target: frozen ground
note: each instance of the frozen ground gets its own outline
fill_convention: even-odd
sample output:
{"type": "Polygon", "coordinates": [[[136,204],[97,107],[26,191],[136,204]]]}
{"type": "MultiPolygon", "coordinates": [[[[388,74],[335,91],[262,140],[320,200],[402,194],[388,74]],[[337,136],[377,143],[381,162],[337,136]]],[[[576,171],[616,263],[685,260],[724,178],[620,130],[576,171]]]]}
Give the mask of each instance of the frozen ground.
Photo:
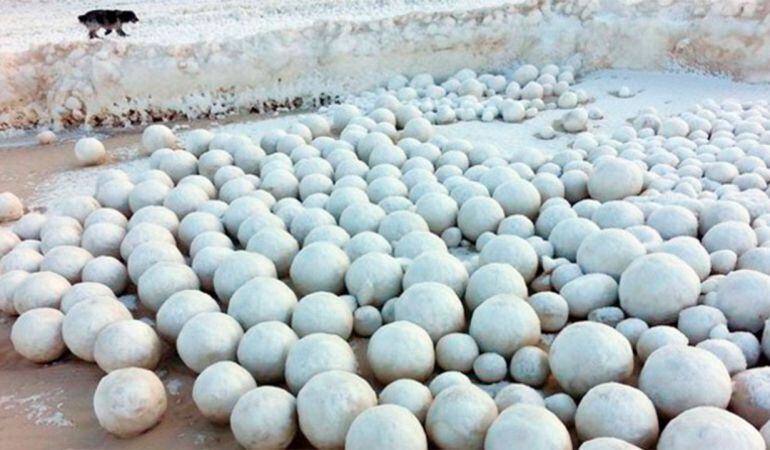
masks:
{"type": "Polygon", "coordinates": [[[426,72],[445,77],[463,67],[495,68],[519,59],[539,64],[566,61],[588,69],[607,68],[659,69],[676,66],[705,68],[753,81],[767,80],[766,62],[770,53],[770,25],[767,2],[753,0],[601,1],[571,0],[391,1],[357,0],[341,1],[216,1],[130,2],[30,2],[16,0],[4,3],[4,13],[0,20],[0,130],[40,126],[121,125],[159,119],[209,117],[227,113],[271,110],[283,106],[297,106],[372,87],[398,71],[408,74],[426,72]],[[143,21],[128,28],[130,38],[87,42],[76,17],[86,9],[97,7],[134,8],[143,21]]]}

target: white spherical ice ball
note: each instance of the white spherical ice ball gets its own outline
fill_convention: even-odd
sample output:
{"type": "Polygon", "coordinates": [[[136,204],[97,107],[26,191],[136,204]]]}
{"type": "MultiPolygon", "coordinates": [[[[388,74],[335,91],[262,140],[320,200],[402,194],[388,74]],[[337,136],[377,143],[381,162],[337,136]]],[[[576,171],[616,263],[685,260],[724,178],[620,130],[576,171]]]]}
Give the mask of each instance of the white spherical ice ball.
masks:
{"type": "Polygon", "coordinates": [[[214,289],[219,299],[222,303],[227,304],[238,289],[253,278],[258,277],[276,278],[277,274],[275,266],[269,259],[259,254],[245,251],[235,251],[224,259],[216,270],[213,281],[214,289]]]}
{"type": "Polygon", "coordinates": [[[764,401],[770,391],[770,368],[766,367],[759,367],[741,372],[733,377],[733,392],[730,407],[731,410],[758,428],[762,426],[770,420],[770,408],[764,401]]]}
{"type": "Polygon", "coordinates": [[[389,383],[398,379],[407,378],[423,381],[432,374],[435,362],[435,355],[432,340],[426,331],[411,322],[397,321],[386,325],[377,330],[370,339],[367,349],[367,359],[377,379],[384,383],[389,383]]]}
{"type": "Polygon", "coordinates": [[[150,154],[162,148],[174,148],[176,145],[176,137],[170,129],[164,125],[154,124],[144,128],[141,140],[144,154],[150,154]]]}
{"type": "Polygon", "coordinates": [[[231,413],[240,397],[257,387],[255,380],[248,371],[233,361],[220,361],[209,366],[196,377],[193,387],[192,394],[193,401],[200,412],[210,421],[217,424],[227,424],[230,420],[231,413]]]}
{"type": "Polygon", "coordinates": [[[760,432],[739,416],[720,408],[709,406],[702,406],[690,409],[677,416],[666,425],[661,434],[657,446],[658,450],[675,450],[716,448],[736,448],[761,450],[767,447],[760,432]]]}
{"type": "Polygon", "coordinates": [[[435,342],[445,335],[450,333],[462,331],[465,326],[465,315],[462,303],[453,290],[442,284],[434,282],[425,282],[415,284],[405,290],[395,305],[395,320],[405,320],[416,324],[428,332],[431,338],[435,342]]]}
{"type": "Polygon", "coordinates": [[[271,386],[262,386],[247,392],[240,397],[233,408],[230,418],[230,426],[234,436],[240,445],[249,450],[270,450],[287,448],[294,439],[297,429],[297,403],[295,398],[285,390],[271,386]]]}
{"type": "Polygon", "coordinates": [[[618,279],[625,270],[633,261],[647,253],[646,248],[629,232],[619,229],[605,229],[589,234],[583,241],[577,251],[577,263],[584,273],[604,273],[618,279]]]}
{"type": "Polygon", "coordinates": [[[14,349],[25,358],[37,363],[47,363],[55,360],[62,356],[66,349],[62,336],[62,326],[64,315],[59,310],[51,308],[35,308],[24,313],[15,321],[11,330],[10,338],[14,349]]]}
{"type": "Polygon", "coordinates": [[[751,270],[737,270],[730,273],[719,282],[716,292],[716,298],[713,306],[722,311],[727,319],[728,325],[732,330],[743,330],[751,332],[757,332],[763,328],[765,319],[770,316],[770,298],[766,295],[770,287],[770,276],[751,270]]]}
{"type": "Polygon", "coordinates": [[[301,337],[314,333],[324,333],[335,334],[344,339],[349,338],[352,332],[353,324],[353,315],[351,310],[344,301],[334,294],[318,291],[303,297],[296,305],[292,313],[291,324],[293,330],[301,337]]]}
{"type": "Polygon", "coordinates": [[[346,371],[355,373],[357,369],[357,361],[352,349],[348,343],[339,336],[321,333],[316,333],[304,337],[291,346],[286,358],[284,375],[288,386],[292,392],[298,392],[314,376],[327,371],[346,371]]]}
{"type": "Polygon", "coordinates": [[[425,427],[432,441],[441,448],[482,449],[484,441],[487,430],[497,417],[497,407],[493,399],[485,392],[473,385],[463,383],[445,389],[436,396],[427,414],[425,427]]]}
{"type": "Polygon", "coordinates": [[[613,200],[621,200],[627,197],[639,194],[643,186],[644,173],[642,169],[631,161],[620,158],[609,158],[596,165],[589,178],[588,183],[588,191],[591,197],[602,202],[613,200]]]}
{"type": "Polygon", "coordinates": [[[447,371],[456,371],[464,373],[469,373],[473,368],[473,364],[480,353],[478,345],[471,335],[460,333],[451,333],[442,337],[436,344],[436,361],[439,367],[447,371]]]}
{"type": "Polygon", "coordinates": [[[101,379],[96,389],[93,402],[95,414],[101,426],[109,432],[117,436],[125,438],[136,436],[155,426],[161,419],[167,407],[167,399],[164,385],[157,375],[150,370],[139,368],[126,368],[111,372],[101,379]]]}
{"type": "MultiPolygon", "coordinates": [[[[279,321],[289,324],[292,318],[293,312],[297,304],[296,294],[282,281],[274,278],[266,277],[254,277],[239,288],[232,297],[227,310],[228,314],[237,320],[245,330],[259,323],[269,321],[279,321]]],[[[327,295],[332,294],[321,293],[327,295]]]]}
{"type": "Polygon", "coordinates": [[[203,312],[192,317],[185,323],[180,332],[176,341],[178,354],[186,366],[198,374],[216,362],[228,360],[232,361],[236,359],[236,353],[239,342],[243,335],[243,330],[236,320],[226,314],[219,312],[203,312]]]}
{"type": "Polygon", "coordinates": [[[15,289],[13,293],[13,304],[17,313],[20,314],[35,308],[44,307],[59,308],[61,299],[64,294],[71,286],[67,279],[56,273],[44,271],[31,274],[23,279],[15,289]]]}
{"type": "Polygon", "coordinates": [[[519,403],[505,409],[489,427],[484,440],[484,448],[490,450],[502,450],[506,448],[513,442],[520,443],[522,448],[533,449],[551,449],[566,450],[572,448],[572,443],[568,430],[555,414],[541,407],[523,403],[519,403]]]}
{"type": "Polygon", "coordinates": [[[341,293],[344,289],[344,282],[345,274],[350,265],[350,261],[346,253],[335,245],[325,242],[315,242],[304,248],[298,253],[291,264],[290,273],[293,284],[299,293],[304,294],[320,291],[335,293],[341,293]]]}
{"type": "Polygon", "coordinates": [[[98,165],[105,161],[106,157],[106,151],[102,142],[95,138],[82,138],[74,145],[74,152],[76,157],[80,164],[88,166],[91,165],[98,165]]]}
{"type": "Polygon", "coordinates": [[[159,334],[165,339],[172,343],[176,341],[178,335],[185,323],[195,315],[205,312],[219,312],[220,308],[217,302],[209,295],[203,292],[195,290],[184,290],[175,293],[168,298],[159,309],[156,315],[156,327],[159,334]]]}
{"type": "Polygon", "coordinates": [[[177,292],[190,289],[195,290],[200,289],[200,283],[196,274],[189,266],[176,262],[158,262],[145,271],[139,280],[137,288],[138,296],[144,306],[153,311],[157,311],[170,296],[177,292]]]}
{"type": "Polygon", "coordinates": [[[508,359],[522,347],[536,344],[540,336],[540,324],[538,316],[529,304],[517,296],[510,294],[499,294],[482,303],[479,307],[475,309],[471,318],[469,333],[478,344],[481,351],[497,353],[508,359]]]}
{"type": "Polygon", "coordinates": [[[114,257],[108,256],[98,256],[85,265],[82,272],[82,280],[85,282],[91,282],[103,284],[112,290],[115,295],[122,294],[128,285],[128,277],[127,270],[124,264],[114,257]]]}
{"type": "Polygon", "coordinates": [[[401,265],[397,260],[389,255],[377,252],[373,252],[364,255],[352,262],[345,276],[345,282],[348,292],[355,296],[360,305],[373,305],[379,307],[388,299],[398,296],[401,292],[403,272],[401,265]]]}
{"type": "Polygon", "coordinates": [[[108,372],[127,367],[140,367],[151,370],[155,369],[161,357],[162,345],[154,329],[143,321],[137,320],[125,320],[112,323],[104,327],[97,335],[93,351],[94,360],[103,371],[108,372]]]}
{"type": "Polygon", "coordinates": [[[22,217],[24,210],[23,204],[22,203],[17,196],[10,192],[2,192],[0,195],[0,223],[4,222],[17,220],[22,217]]]}
{"type": "Polygon", "coordinates": [[[406,408],[395,405],[386,404],[369,408],[357,416],[350,426],[345,439],[345,448],[351,450],[381,450],[394,449],[427,450],[428,446],[426,434],[417,418],[406,408]]]}
{"type": "Polygon", "coordinates": [[[251,373],[255,380],[260,383],[273,383],[283,381],[286,360],[289,350],[298,340],[296,333],[285,323],[277,321],[267,321],[258,323],[247,330],[240,342],[237,351],[237,357],[240,364],[251,373]]]}
{"type": "Polygon", "coordinates": [[[102,297],[79,302],[68,311],[62,323],[62,337],[69,350],[78,357],[89,362],[94,361],[94,347],[99,334],[104,328],[113,323],[125,320],[131,320],[132,316],[129,310],[121,303],[116,300],[106,300],[102,297]]]}
{"type": "Polygon", "coordinates": [[[297,410],[300,428],[305,436],[312,445],[318,448],[342,448],[345,444],[345,438],[354,420],[364,411],[377,405],[377,395],[368,383],[362,378],[352,373],[338,370],[331,370],[319,374],[309,380],[305,386],[301,389],[297,397],[297,410]]]}
{"type": "Polygon", "coordinates": [[[538,347],[532,346],[525,346],[518,350],[511,359],[510,366],[510,373],[512,378],[518,382],[531,386],[540,386],[544,384],[550,374],[550,370],[547,353],[538,347]]]}
{"type": "Polygon", "coordinates": [[[380,404],[392,404],[402,406],[411,412],[420,422],[424,422],[429,408],[433,400],[433,397],[429,388],[422,383],[409,379],[400,379],[389,384],[379,393],[379,400],[380,404]]]}
{"type": "Polygon", "coordinates": [[[469,277],[468,271],[462,262],[456,257],[444,251],[434,251],[436,250],[423,253],[411,261],[404,274],[403,281],[404,288],[407,289],[416,284],[428,282],[440,283],[453,289],[458,296],[462,296],[465,292],[469,277]]]}
{"type": "Polygon", "coordinates": [[[609,326],[595,322],[576,322],[564,328],[556,337],[550,347],[549,360],[551,371],[561,387],[567,392],[573,395],[582,395],[596,385],[613,381],[622,382],[631,375],[634,365],[632,348],[624,336],[609,326]]]}

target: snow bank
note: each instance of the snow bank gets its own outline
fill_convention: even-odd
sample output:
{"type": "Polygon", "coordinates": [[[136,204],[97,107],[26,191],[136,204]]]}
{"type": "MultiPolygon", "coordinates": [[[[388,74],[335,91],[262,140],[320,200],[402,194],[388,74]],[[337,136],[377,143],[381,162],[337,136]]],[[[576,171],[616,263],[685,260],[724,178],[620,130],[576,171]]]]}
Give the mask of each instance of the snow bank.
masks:
{"type": "MultiPolygon", "coordinates": [[[[333,14],[334,9],[322,9],[323,14],[284,17],[280,11],[260,16],[262,26],[251,28],[250,15],[223,13],[214,18],[192,16],[204,31],[172,37],[87,41],[81,38],[62,43],[39,42],[22,51],[16,46],[0,46],[0,130],[50,124],[57,128],[83,124],[117,126],[160,119],[197,118],[235,112],[251,112],[323,104],[344,93],[371,88],[396,73],[414,74],[427,71],[440,79],[466,66],[481,69],[499,68],[518,60],[540,63],[569,61],[586,69],[604,68],[659,69],[682,66],[730,75],[748,81],[770,81],[770,21],[767,3],[754,0],[622,0],[494,0],[471,2],[411,1],[408,6],[373,9],[374,0],[349,1],[348,14],[333,14]]],[[[186,16],[178,16],[175,23],[183,23],[186,16]]]]}

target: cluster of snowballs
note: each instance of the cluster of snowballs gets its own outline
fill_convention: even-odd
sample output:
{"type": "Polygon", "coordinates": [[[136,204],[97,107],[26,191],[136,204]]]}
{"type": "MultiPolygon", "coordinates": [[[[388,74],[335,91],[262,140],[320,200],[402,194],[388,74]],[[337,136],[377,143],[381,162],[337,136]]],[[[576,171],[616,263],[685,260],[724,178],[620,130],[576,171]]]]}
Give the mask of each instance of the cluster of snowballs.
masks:
{"type": "MultiPolygon", "coordinates": [[[[770,113],[766,103],[706,102],[679,116],[664,117],[649,109],[610,135],[580,132],[563,151],[549,154],[534,149],[511,154],[496,146],[446,138],[436,131],[440,110],[406,105],[394,95],[379,93],[380,103],[366,113],[349,103],[333,107],[328,115],[304,115],[285,129],[269,131],[256,142],[246,136],[195,130],[182,137],[182,149],[171,148],[177,137],[162,124],[146,128],[142,140],[153,168],[132,178],[116,169],[100,173],[94,196],[63,199],[48,215],[28,213],[0,235],[0,311],[18,316],[10,336],[17,352],[39,363],[54,361],[68,351],[108,372],[96,389],[93,408],[102,427],[124,438],[144,432],[160,421],[167,405],[164,386],[154,372],[168,344],[196,375],[192,400],[211,422],[230,425],[237,442],[250,449],[287,447],[300,432],[314,448],[365,449],[489,448],[573,449],[620,449],[763,448],[770,435],[770,367],[770,197],[770,113]],[[118,298],[135,292],[141,305],[133,312],[118,298]],[[365,365],[355,355],[365,337],[365,365]]],[[[389,85],[410,101],[423,101],[439,88],[479,98],[523,84],[558,85],[541,81],[557,71],[523,66],[507,77],[462,71],[438,87],[430,77],[398,78],[389,85]]],[[[16,203],[1,196],[0,211],[14,210],[16,203]]]]}

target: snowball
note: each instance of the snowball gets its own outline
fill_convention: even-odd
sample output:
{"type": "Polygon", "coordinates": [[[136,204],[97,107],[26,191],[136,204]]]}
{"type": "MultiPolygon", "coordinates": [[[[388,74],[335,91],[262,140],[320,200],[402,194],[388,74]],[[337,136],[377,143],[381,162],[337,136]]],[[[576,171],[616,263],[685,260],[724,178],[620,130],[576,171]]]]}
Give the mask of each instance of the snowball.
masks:
{"type": "Polygon", "coordinates": [[[525,346],[520,349],[513,355],[510,365],[510,373],[513,379],[521,383],[531,386],[540,386],[545,384],[550,373],[548,358],[548,354],[540,348],[533,346],[525,346]]]}
{"type": "Polygon", "coordinates": [[[628,341],[619,333],[609,326],[595,322],[578,322],[565,327],[557,336],[550,347],[549,360],[551,371],[561,387],[571,395],[582,395],[594,386],[611,381],[623,381],[631,375],[633,368],[633,351],[628,341]]]}
{"type": "Polygon", "coordinates": [[[117,295],[122,294],[128,284],[128,276],[126,267],[120,261],[113,257],[109,256],[100,256],[93,259],[83,267],[82,278],[83,282],[93,282],[102,284],[108,287],[117,295]]]}
{"type": "Polygon", "coordinates": [[[689,343],[694,345],[708,338],[710,331],[716,326],[722,324],[727,325],[727,320],[723,313],[718,309],[711,306],[703,305],[697,305],[682,310],[679,314],[677,328],[688,337],[689,343]]]}
{"type": "Polygon", "coordinates": [[[317,333],[303,337],[290,347],[285,364],[285,374],[286,383],[292,392],[299,392],[308,381],[318,374],[329,371],[339,371],[356,372],[357,368],[356,358],[350,345],[339,336],[321,333],[317,333]]]}
{"type": "Polygon", "coordinates": [[[344,276],[350,265],[350,261],[345,252],[335,245],[325,242],[315,242],[299,251],[291,264],[290,275],[295,287],[300,293],[305,294],[320,291],[325,291],[335,293],[341,293],[344,287],[344,276]]]}
{"type": "Polygon", "coordinates": [[[506,216],[510,216],[520,214],[532,219],[536,216],[541,204],[541,195],[535,186],[531,182],[521,179],[506,182],[498,186],[493,193],[493,197],[500,205],[503,209],[506,216]]]}
{"type": "Polygon", "coordinates": [[[99,333],[110,324],[120,321],[133,319],[130,312],[121,302],[96,298],[83,301],[76,304],[67,312],[62,324],[62,337],[69,350],[78,357],[89,362],[94,361],[94,347],[99,333]]]}
{"type": "Polygon", "coordinates": [[[192,395],[193,400],[198,409],[209,421],[219,424],[225,424],[229,422],[231,413],[239,398],[246,393],[257,387],[256,383],[247,370],[232,361],[220,361],[209,366],[198,375],[193,386],[192,395]]]}
{"type": "Polygon", "coordinates": [[[656,442],[659,433],[658,420],[654,405],[643,392],[633,387],[617,383],[605,383],[590,389],[581,400],[576,412],[575,420],[577,432],[581,440],[585,441],[599,437],[612,437],[620,439],[643,448],[648,448],[656,442]]]}
{"type": "Polygon", "coordinates": [[[482,448],[487,430],[497,417],[497,408],[491,397],[479,388],[469,384],[461,384],[446,388],[436,396],[428,412],[425,427],[432,441],[441,448],[454,448],[477,449],[482,448]]]}
{"type": "Polygon", "coordinates": [[[97,165],[102,163],[106,158],[106,152],[103,144],[97,138],[82,138],[74,145],[74,152],[77,159],[82,165],[97,165]]]}
{"type": "Polygon", "coordinates": [[[124,438],[136,436],[153,427],[159,422],[167,407],[167,402],[165,388],[162,382],[155,373],[146,369],[138,368],[126,368],[111,372],[101,379],[95,391],[93,403],[95,414],[101,426],[111,433],[124,438]]]}
{"type": "Polygon", "coordinates": [[[161,342],[154,329],[141,320],[123,320],[106,325],[97,335],[93,350],[94,359],[99,367],[104,371],[108,373],[118,369],[129,367],[140,367],[151,370],[155,369],[161,357],[161,342]]]}
{"type": "Polygon", "coordinates": [[[13,293],[13,304],[17,313],[21,314],[32,309],[42,307],[58,308],[63,294],[69,289],[71,285],[65,278],[58,274],[51,272],[44,271],[31,274],[23,279],[16,287],[13,293]]]}
{"type": "Polygon", "coordinates": [[[247,392],[240,397],[233,408],[230,418],[230,425],[234,436],[240,445],[250,450],[287,448],[294,439],[297,429],[296,399],[289,393],[282,389],[271,386],[263,386],[247,392]]]}
{"type": "Polygon", "coordinates": [[[57,138],[56,134],[52,131],[48,130],[44,130],[36,135],[37,142],[41,145],[49,145],[56,142],[57,138]]]}
{"type": "Polygon", "coordinates": [[[507,264],[501,263],[491,263],[483,266],[478,269],[470,276],[464,298],[467,306],[469,310],[473,311],[486,300],[498,294],[512,294],[521,298],[527,298],[527,287],[523,278],[514,268],[507,264]]]}
{"type": "Polygon", "coordinates": [[[524,346],[536,344],[540,334],[540,324],[536,313],[527,303],[516,296],[511,294],[499,294],[490,298],[475,309],[471,318],[469,333],[478,344],[481,352],[495,352],[509,359],[518,349],[524,346]]]}
{"type": "Polygon", "coordinates": [[[577,406],[573,398],[565,393],[558,393],[547,397],[544,399],[545,407],[554,414],[567,426],[572,426],[577,406]]]}
{"type": "Polygon", "coordinates": [[[635,259],[646,254],[646,249],[634,236],[625,230],[615,229],[608,229],[595,232],[586,237],[578,249],[576,261],[584,273],[604,273],[617,279],[635,259]]]}
{"type": "Polygon", "coordinates": [[[428,449],[427,438],[421,424],[409,410],[400,406],[387,404],[372,407],[359,414],[351,424],[345,439],[345,448],[351,450],[405,449],[424,450],[428,449]]]}
{"type": "Polygon", "coordinates": [[[11,330],[10,337],[14,350],[27,359],[39,363],[48,363],[61,357],[66,349],[62,336],[62,323],[65,316],[59,311],[52,308],[35,308],[24,313],[15,321],[11,330]]]}
{"type": "Polygon", "coordinates": [[[714,406],[725,409],[729,401],[732,390],[730,376],[725,367],[717,357],[704,350],[683,345],[667,345],[653,352],[646,361],[639,375],[639,387],[653,402],[660,413],[666,417],[673,417],[689,409],[699,406],[714,406]]]}
{"type": "Polygon", "coordinates": [[[752,332],[757,332],[762,329],[765,319],[770,316],[770,297],[766,296],[770,289],[770,276],[750,270],[739,270],[729,274],[720,281],[716,293],[716,300],[713,305],[724,313],[730,328],[736,330],[744,330],[752,332]]]}
{"type": "Polygon", "coordinates": [[[508,235],[501,235],[491,239],[484,247],[480,254],[480,263],[482,266],[492,263],[505,263],[511,265],[523,278],[526,282],[530,282],[535,276],[538,266],[538,258],[537,254],[530,244],[523,239],[516,236],[508,235]]]}
{"type": "Polygon", "coordinates": [[[144,306],[153,311],[157,311],[168,298],[175,293],[183,290],[190,289],[197,290],[200,286],[197,276],[191,268],[183,264],[176,262],[158,262],[145,271],[142,275],[137,285],[137,293],[140,300],[144,306]]]}
{"type": "Polygon", "coordinates": [[[526,385],[515,383],[511,383],[499,390],[495,396],[495,402],[500,412],[515,404],[524,403],[543,407],[544,403],[543,399],[539,393],[534,389],[526,385]]]}
{"type": "Polygon", "coordinates": [[[466,237],[472,241],[476,241],[481,234],[488,231],[495,231],[500,223],[505,217],[505,213],[500,205],[494,200],[487,197],[478,196],[474,197],[462,204],[457,217],[458,226],[466,237]]]}
{"type": "Polygon", "coordinates": [[[48,251],[40,264],[40,270],[52,272],[61,275],[71,283],[80,282],[82,269],[93,257],[88,251],[78,247],[70,246],[59,246],[48,251]]]}
{"type": "Polygon", "coordinates": [[[454,332],[461,331],[465,325],[465,316],[462,303],[453,290],[442,284],[434,282],[421,282],[413,285],[405,290],[395,305],[395,319],[408,321],[416,324],[429,333],[431,339],[435,342],[445,335],[454,332]]]}
{"type": "Polygon", "coordinates": [[[732,399],[730,405],[731,410],[753,425],[758,428],[770,420],[770,407],[766,402],[767,396],[770,391],[770,368],[763,367],[747,370],[739,373],[733,377],[733,388],[732,399]]]}
{"type": "Polygon", "coordinates": [[[655,350],[668,345],[679,345],[686,346],[688,343],[687,337],[675,328],[668,326],[656,326],[643,331],[640,335],[636,343],[636,348],[639,358],[643,363],[655,350]]]}
{"type": "Polygon", "coordinates": [[[401,378],[409,378],[424,381],[433,371],[435,359],[433,344],[429,335],[420,327],[412,323],[404,321],[397,321],[381,327],[369,340],[367,352],[367,358],[376,378],[385,384],[401,378]]]}
{"type": "Polygon", "coordinates": [[[757,246],[757,237],[755,231],[748,225],[744,223],[735,221],[727,221],[715,225],[703,236],[702,241],[704,247],[711,253],[723,250],[730,250],[739,256],[757,246]]]}
{"type": "Polygon", "coordinates": [[[416,204],[416,213],[422,217],[428,225],[431,232],[436,233],[440,233],[449,228],[455,225],[458,212],[457,202],[451,197],[443,193],[437,192],[430,192],[420,197],[416,204]]]}
{"type": "Polygon", "coordinates": [[[507,448],[514,442],[527,449],[553,449],[564,450],[572,448],[571,438],[567,429],[560,421],[558,417],[544,408],[527,404],[517,404],[504,410],[490,426],[484,441],[484,448],[490,450],[501,450],[507,448]]]}
{"type": "MultiPolygon", "coordinates": [[[[22,240],[39,239],[40,235],[40,231],[47,218],[42,213],[31,212],[24,215],[16,222],[12,228],[12,231],[22,240]]],[[[0,258],[4,253],[2,244],[0,244],[0,258]]]]}
{"type": "Polygon", "coordinates": [[[157,242],[147,242],[136,247],[129,258],[127,267],[129,276],[134,283],[138,284],[141,277],[146,271],[159,262],[164,262],[181,264],[185,264],[185,258],[176,246],[167,243],[157,242]]]}
{"type": "Polygon", "coordinates": [[[286,358],[291,347],[297,342],[298,338],[292,329],[282,322],[274,321],[266,321],[257,324],[248,329],[241,340],[237,350],[238,361],[245,369],[249,371],[258,383],[273,383],[283,380],[286,358]]]}
{"type": "Polygon", "coordinates": [[[433,400],[433,397],[429,389],[423,384],[411,379],[400,379],[389,384],[380,392],[379,399],[381,405],[390,404],[401,406],[411,412],[420,422],[424,422],[428,410],[433,400]]]}
{"type": "Polygon", "coordinates": [[[733,376],[747,369],[747,361],[740,347],[730,341],[723,339],[707,339],[700,342],[696,347],[708,351],[716,356],[720,359],[727,369],[729,374],[733,376]]]}
{"type": "Polygon", "coordinates": [[[419,283],[430,282],[441,283],[453,289],[456,294],[460,297],[464,293],[469,279],[467,270],[463,264],[457,258],[446,252],[442,251],[428,251],[420,255],[411,262],[405,272],[403,278],[403,285],[405,289],[419,283]]]}
{"type": "Polygon", "coordinates": [[[176,144],[176,137],[172,131],[166,126],[158,124],[154,124],[145,128],[142,134],[142,144],[145,154],[150,154],[159,149],[164,148],[174,148],[176,144]]]}
{"type": "Polygon", "coordinates": [[[478,356],[473,364],[474,373],[479,380],[484,383],[495,383],[504,379],[507,373],[507,365],[505,359],[497,353],[488,352],[490,353],[484,353],[478,356]]]}
{"type": "Polygon", "coordinates": [[[377,404],[377,395],[365,380],[355,374],[338,370],[332,370],[320,374],[310,379],[297,396],[297,409],[300,428],[305,436],[312,445],[318,448],[342,448],[345,444],[345,438],[351,425],[359,414],[377,404]]]}
{"type": "Polygon", "coordinates": [[[156,325],[159,334],[170,342],[175,342],[179,334],[185,323],[195,315],[206,312],[220,312],[219,306],[213,298],[207,294],[196,290],[184,290],[172,294],[163,304],[159,309],[156,315],[156,325]]]}
{"type": "Polygon", "coordinates": [[[348,338],[352,332],[353,322],[352,312],[348,307],[338,296],[325,292],[314,292],[302,298],[294,309],[291,320],[292,329],[301,337],[314,333],[326,333],[338,335],[344,339],[348,338]]]}
{"type": "Polygon", "coordinates": [[[643,172],[637,165],[630,161],[620,158],[608,158],[597,164],[589,177],[588,184],[588,191],[591,197],[602,202],[613,200],[620,200],[627,197],[639,194],[643,186],[643,172]]]}
{"type": "Polygon", "coordinates": [[[4,222],[17,220],[22,217],[24,210],[23,205],[17,196],[10,192],[2,192],[0,195],[0,223],[4,222]]]}
{"type": "Polygon", "coordinates": [[[389,255],[376,252],[362,255],[352,263],[345,276],[345,282],[348,292],[356,297],[360,305],[369,305],[380,306],[387,300],[400,294],[403,274],[401,266],[397,260],[389,255]]]}
{"type": "Polygon", "coordinates": [[[260,254],[243,251],[235,251],[228,256],[221,262],[214,275],[213,283],[217,296],[222,303],[227,304],[238,289],[250,280],[256,277],[276,278],[277,274],[275,267],[271,261],[260,254]]]}
{"type": "Polygon", "coordinates": [[[281,281],[274,278],[264,277],[254,277],[242,285],[231,298],[228,308],[228,314],[233,317],[246,329],[258,323],[266,321],[277,320],[289,324],[297,302],[296,296],[292,290],[281,281]]]}
{"type": "Polygon", "coordinates": [[[235,360],[238,343],[243,335],[243,330],[236,320],[226,314],[219,312],[202,312],[188,319],[179,333],[176,343],[178,354],[187,367],[198,373],[216,362],[228,360],[235,360]]]}
{"type": "Polygon", "coordinates": [[[616,303],[618,296],[618,284],[613,278],[608,275],[600,273],[593,273],[586,275],[580,276],[570,281],[563,286],[559,292],[568,304],[570,316],[578,318],[584,318],[588,316],[590,312],[596,309],[612,305],[616,303]]]}
{"type": "Polygon", "coordinates": [[[676,417],[668,423],[662,432],[657,446],[658,450],[681,450],[699,448],[740,448],[758,450],[765,448],[765,443],[760,433],[747,422],[740,417],[725,410],[709,406],[701,406],[686,411],[676,417]]]}

